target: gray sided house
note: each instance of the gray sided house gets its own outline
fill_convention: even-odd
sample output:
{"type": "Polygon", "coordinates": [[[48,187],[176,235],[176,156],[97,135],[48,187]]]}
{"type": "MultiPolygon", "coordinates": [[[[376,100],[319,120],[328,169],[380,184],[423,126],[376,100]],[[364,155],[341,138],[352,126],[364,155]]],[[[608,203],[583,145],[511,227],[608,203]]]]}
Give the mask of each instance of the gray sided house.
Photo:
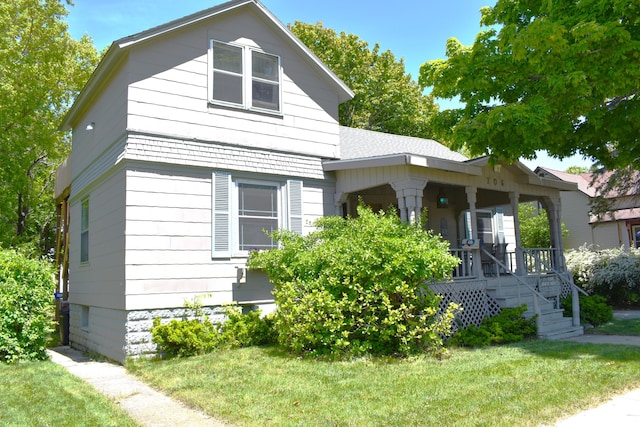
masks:
{"type": "MultiPolygon", "coordinates": [[[[592,245],[598,248],[640,248],[640,195],[635,189],[625,193],[617,191],[606,195],[611,204],[611,210],[599,218],[591,214],[591,202],[597,195],[596,188],[599,184],[592,185],[593,173],[572,174],[544,167],[537,167],[534,172],[540,176],[551,179],[556,179],[577,184],[577,190],[560,192],[563,209],[562,221],[570,232],[564,239],[566,248],[578,248],[584,245],[592,245]]],[[[597,179],[607,180],[610,174],[606,173],[597,179]]],[[[636,174],[636,183],[640,178],[640,174],[636,174]]]]}
{"type": "Polygon", "coordinates": [[[70,308],[70,345],[121,361],[156,351],[149,332],[154,317],[180,318],[185,302],[198,297],[214,316],[216,307],[229,302],[273,311],[274,304],[268,277],[245,268],[249,250],[275,246],[261,230],[287,228],[301,234],[309,233],[313,221],[321,216],[354,214],[359,198],[376,209],[395,206],[405,221],[413,221],[424,207],[428,209],[428,226],[448,241],[461,262],[449,281],[431,285],[434,290],[466,307],[462,324],[474,323],[504,307],[526,303],[530,314],[538,313],[539,335],[552,338],[583,333],[577,316],[566,320],[557,306],[561,297],[575,292],[564,265],[560,232],[560,190],[574,190],[576,185],[538,176],[521,164],[490,164],[487,158],[467,159],[434,141],[341,127],[338,123],[338,105],[352,98],[352,91],[257,0],[234,0],[114,42],[62,123],[62,129],[72,131],[72,155],[58,171],[56,197],[60,215],[58,249],[61,290],[70,308]],[[553,248],[541,250],[521,249],[517,205],[536,200],[548,208],[553,248]]]}

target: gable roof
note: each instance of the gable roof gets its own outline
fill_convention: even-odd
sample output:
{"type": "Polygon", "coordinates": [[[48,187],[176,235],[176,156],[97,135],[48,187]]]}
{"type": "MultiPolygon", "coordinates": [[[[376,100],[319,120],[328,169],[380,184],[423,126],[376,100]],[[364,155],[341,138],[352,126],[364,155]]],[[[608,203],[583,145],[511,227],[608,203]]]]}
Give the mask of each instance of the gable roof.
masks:
{"type": "Polygon", "coordinates": [[[61,122],[60,129],[65,130],[70,129],[75,119],[85,104],[89,102],[102,83],[119,64],[123,60],[129,49],[133,46],[184,28],[243,7],[251,7],[270,24],[295,46],[297,50],[333,84],[337,91],[340,103],[351,99],[354,95],[350,88],[338,77],[302,42],[258,0],[232,0],[227,2],[157,26],[130,36],[124,37],[113,42],[76,99],[74,103],[61,122]]]}
{"type": "Polygon", "coordinates": [[[539,166],[535,170],[535,174],[550,177],[567,182],[571,182],[577,184],[578,190],[590,197],[596,197],[596,192],[595,188],[591,186],[592,174],[588,173],[578,174],[573,174],[549,168],[539,166]]]}

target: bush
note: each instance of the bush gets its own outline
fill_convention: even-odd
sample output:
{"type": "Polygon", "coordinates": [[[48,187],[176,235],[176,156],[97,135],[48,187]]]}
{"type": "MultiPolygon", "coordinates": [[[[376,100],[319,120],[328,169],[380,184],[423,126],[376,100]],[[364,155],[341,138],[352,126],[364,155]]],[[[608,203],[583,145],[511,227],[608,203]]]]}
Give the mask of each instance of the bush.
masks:
{"type": "Polygon", "coordinates": [[[620,306],[637,304],[640,300],[640,251],[636,249],[609,249],[597,251],[587,247],[583,247],[567,252],[567,264],[574,276],[574,281],[590,293],[604,296],[610,305],[620,306]]]}
{"type": "Polygon", "coordinates": [[[43,261],[28,258],[23,255],[12,250],[0,250],[0,361],[7,362],[13,362],[21,360],[43,360],[47,358],[46,351],[46,346],[49,336],[54,329],[54,323],[52,319],[53,309],[53,293],[55,289],[54,273],[51,265],[43,261]]]}
{"type": "Polygon", "coordinates": [[[219,339],[219,334],[218,330],[213,323],[208,320],[192,319],[172,320],[167,324],[161,324],[160,318],[155,318],[153,324],[152,333],[153,341],[158,347],[163,354],[169,357],[184,357],[202,354],[210,352],[217,347],[219,339]]]}
{"type": "Polygon", "coordinates": [[[479,326],[471,325],[457,332],[449,339],[448,344],[456,346],[480,347],[498,344],[503,344],[521,341],[527,338],[535,337],[537,333],[536,318],[534,317],[527,319],[522,316],[528,307],[524,305],[519,307],[502,309],[500,313],[495,316],[485,318],[479,326]]]}
{"type": "Polygon", "coordinates": [[[442,336],[449,333],[457,306],[453,304],[442,314],[439,309],[440,298],[427,289],[426,281],[447,278],[459,260],[449,254],[447,242],[418,226],[405,224],[393,213],[374,213],[368,208],[359,206],[357,218],[324,217],[315,222],[316,231],[302,237],[285,230],[278,230],[271,236],[281,244],[278,249],[251,253],[248,267],[265,271],[273,284],[277,310],[274,322],[280,343],[294,353],[347,355],[372,354],[408,354],[426,350],[442,350],[442,336]]]}
{"type": "MultiPolygon", "coordinates": [[[[597,326],[607,323],[613,319],[613,311],[611,306],[607,305],[606,298],[600,295],[592,295],[590,296],[580,295],[579,299],[580,305],[580,317],[582,322],[597,326]]],[[[572,316],[572,299],[570,294],[569,296],[563,299],[561,304],[564,309],[564,315],[570,317],[572,316]]]]}
{"type": "Polygon", "coordinates": [[[233,348],[267,344],[275,341],[270,317],[262,318],[259,310],[242,313],[240,307],[232,304],[224,306],[222,312],[227,317],[225,321],[218,323],[211,322],[203,314],[202,306],[196,301],[184,303],[186,307],[195,318],[189,319],[185,317],[181,320],[172,320],[166,324],[162,324],[159,318],[154,319],[153,327],[151,331],[153,341],[157,346],[163,356],[172,357],[184,357],[208,353],[222,347],[233,348]]]}
{"type": "Polygon", "coordinates": [[[224,309],[224,313],[227,318],[220,326],[221,337],[220,337],[222,345],[233,348],[264,345],[275,342],[272,316],[262,317],[260,310],[256,310],[243,313],[238,305],[227,305],[224,309]]]}

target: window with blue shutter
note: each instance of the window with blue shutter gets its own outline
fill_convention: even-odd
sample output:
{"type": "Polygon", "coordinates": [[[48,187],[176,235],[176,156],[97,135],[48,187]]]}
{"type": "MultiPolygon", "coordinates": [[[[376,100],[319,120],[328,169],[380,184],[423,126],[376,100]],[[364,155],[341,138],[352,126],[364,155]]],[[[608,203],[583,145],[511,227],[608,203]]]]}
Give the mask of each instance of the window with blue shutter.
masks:
{"type": "Polygon", "coordinates": [[[285,227],[301,235],[303,227],[303,207],[302,203],[303,185],[302,181],[292,180],[287,181],[286,187],[277,182],[251,180],[242,178],[234,179],[230,173],[214,172],[212,176],[212,258],[229,258],[234,255],[242,256],[251,250],[269,249],[277,246],[277,242],[273,241],[268,234],[278,228],[285,227]]]}
{"type": "Polygon", "coordinates": [[[230,257],[231,253],[231,232],[230,228],[231,222],[231,206],[230,202],[231,180],[231,174],[216,172],[212,174],[212,255],[214,258],[219,257],[230,257]]]}

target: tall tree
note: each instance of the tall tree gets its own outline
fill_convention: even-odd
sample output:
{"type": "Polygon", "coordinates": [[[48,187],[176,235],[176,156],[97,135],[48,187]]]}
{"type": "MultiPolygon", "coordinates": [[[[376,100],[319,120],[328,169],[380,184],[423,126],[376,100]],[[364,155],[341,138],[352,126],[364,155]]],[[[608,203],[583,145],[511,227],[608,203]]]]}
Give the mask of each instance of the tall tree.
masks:
{"type": "Polygon", "coordinates": [[[370,49],[368,43],[353,34],[340,33],[325,27],[320,23],[313,25],[297,21],[289,28],[304,43],[339,77],[351,88],[355,95],[353,99],[340,105],[339,110],[339,120],[341,125],[409,136],[429,138],[433,136],[430,124],[430,120],[437,111],[438,107],[431,96],[423,94],[417,82],[406,72],[403,59],[397,59],[391,51],[380,52],[380,47],[377,43],[370,49]]]}
{"type": "Polygon", "coordinates": [[[70,146],[68,136],[58,131],[58,124],[75,96],[83,86],[97,63],[98,55],[90,38],[84,37],[78,41],[71,38],[64,20],[68,12],[66,6],[72,4],[67,0],[64,4],[59,0],[14,0],[0,3],[0,153],[2,164],[0,171],[0,245],[8,246],[28,242],[41,243],[50,233],[55,215],[52,190],[56,168],[68,154],[70,146]]]}
{"type": "Polygon", "coordinates": [[[495,6],[481,9],[483,31],[478,34],[473,45],[465,47],[455,39],[448,39],[446,52],[448,59],[427,61],[421,68],[419,82],[425,87],[431,86],[435,97],[450,98],[459,96],[465,107],[443,112],[437,120],[439,131],[457,147],[466,145],[473,154],[485,154],[512,161],[522,157],[534,159],[536,150],[546,150],[550,155],[561,158],[579,153],[598,161],[609,170],[619,169],[640,163],[640,2],[636,0],[498,0],[495,6]]]}

